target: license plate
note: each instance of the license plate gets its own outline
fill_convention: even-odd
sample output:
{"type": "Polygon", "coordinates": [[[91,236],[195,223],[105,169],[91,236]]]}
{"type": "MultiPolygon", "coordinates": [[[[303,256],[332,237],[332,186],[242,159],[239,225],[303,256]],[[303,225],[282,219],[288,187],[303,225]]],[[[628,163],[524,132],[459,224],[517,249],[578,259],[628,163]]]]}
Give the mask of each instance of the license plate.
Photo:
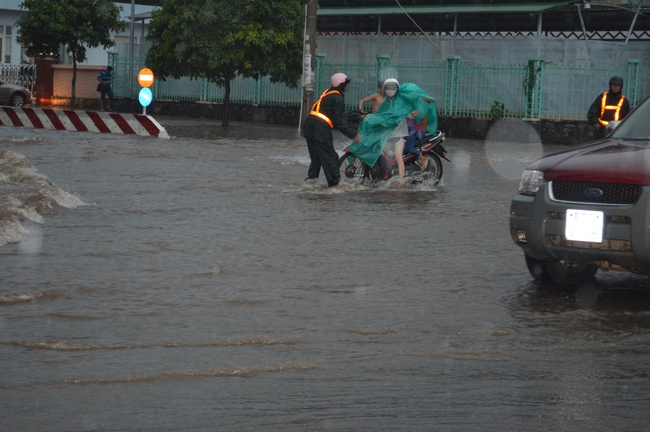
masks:
{"type": "Polygon", "coordinates": [[[602,243],[603,238],[604,218],[604,213],[599,211],[577,210],[567,210],[566,215],[566,222],[565,235],[567,240],[579,241],[597,243],[602,243]]]}

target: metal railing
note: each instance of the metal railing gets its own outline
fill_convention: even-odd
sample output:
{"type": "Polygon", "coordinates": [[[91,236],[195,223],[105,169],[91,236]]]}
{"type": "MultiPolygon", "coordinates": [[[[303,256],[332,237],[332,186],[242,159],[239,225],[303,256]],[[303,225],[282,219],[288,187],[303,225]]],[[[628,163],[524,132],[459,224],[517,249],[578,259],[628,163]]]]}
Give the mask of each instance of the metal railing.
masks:
{"type": "Polygon", "coordinates": [[[0,64],[0,79],[3,83],[16,84],[21,85],[31,90],[32,92],[36,81],[36,65],[26,64],[0,64]]]}
{"type": "MultiPolygon", "coordinates": [[[[244,104],[294,106],[300,105],[301,95],[301,88],[292,88],[280,83],[272,83],[269,77],[264,77],[258,80],[238,76],[231,83],[230,102],[244,104]]],[[[205,79],[195,79],[184,77],[177,79],[169,77],[164,80],[156,78],[152,87],[155,100],[204,102],[221,103],[224,97],[224,89],[205,79]]],[[[116,97],[126,97],[135,98],[140,89],[137,79],[138,72],[145,66],[145,57],[134,57],[132,62],[130,57],[119,56],[115,53],[109,53],[109,63],[113,68],[113,92],[116,97]]]]}
{"type": "MultiPolygon", "coordinates": [[[[598,95],[607,90],[609,78],[615,74],[625,78],[624,92],[633,107],[650,93],[650,70],[641,67],[638,60],[631,59],[620,68],[596,68],[589,66],[566,66],[547,63],[541,58],[530,58],[526,64],[480,64],[464,61],[459,56],[450,56],[441,61],[391,61],[390,56],[379,56],[375,59],[330,60],[323,54],[318,54],[316,61],[316,97],[329,87],[329,77],[337,72],[345,72],[353,82],[345,96],[347,109],[356,109],[360,100],[377,91],[378,81],[391,77],[397,78],[401,83],[414,82],[436,99],[439,115],[483,119],[511,118],[516,119],[585,120],[588,108],[598,95]]],[[[257,80],[238,77],[231,82],[230,102],[257,105],[299,106],[301,102],[301,89],[271,82],[268,76],[257,80]]],[[[224,89],[204,79],[169,78],[164,81],[156,78],[152,91],[156,100],[208,102],[218,103],[223,102],[224,89]]],[[[116,96],[135,98],[138,92],[137,73],[144,65],[144,57],[128,58],[109,53],[109,63],[114,69],[113,91],[116,96]]]]}

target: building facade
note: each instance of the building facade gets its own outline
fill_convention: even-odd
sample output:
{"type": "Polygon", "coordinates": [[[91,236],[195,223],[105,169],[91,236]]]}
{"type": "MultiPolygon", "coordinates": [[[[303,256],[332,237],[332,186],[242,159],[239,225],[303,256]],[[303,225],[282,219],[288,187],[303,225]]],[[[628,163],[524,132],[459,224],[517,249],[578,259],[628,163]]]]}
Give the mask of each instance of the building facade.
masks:
{"type": "MultiPolygon", "coordinates": [[[[24,50],[17,41],[17,22],[25,11],[19,7],[23,0],[0,0],[0,64],[17,64],[34,61],[24,57],[24,50]]],[[[82,64],[89,65],[106,65],[108,61],[108,51],[115,51],[127,54],[131,49],[131,29],[130,24],[124,32],[113,35],[115,45],[107,50],[101,47],[87,49],[87,60],[82,64]]],[[[142,15],[148,16],[149,11],[154,10],[152,6],[135,5],[134,16],[135,16],[133,32],[134,38],[134,53],[139,54],[147,45],[145,40],[147,29],[147,19],[142,17],[142,15]]],[[[127,4],[119,4],[123,9],[121,15],[122,21],[131,24],[131,6],[127,4]]],[[[65,47],[62,47],[60,56],[62,64],[71,64],[71,59],[65,51],[65,47]]]]}

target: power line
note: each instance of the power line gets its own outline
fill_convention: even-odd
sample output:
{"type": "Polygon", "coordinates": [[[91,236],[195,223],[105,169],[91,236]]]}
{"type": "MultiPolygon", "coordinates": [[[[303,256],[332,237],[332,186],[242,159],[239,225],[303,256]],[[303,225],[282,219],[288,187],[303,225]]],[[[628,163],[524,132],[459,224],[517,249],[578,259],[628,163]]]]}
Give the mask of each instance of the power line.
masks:
{"type": "Polygon", "coordinates": [[[396,2],[406,15],[416,26],[429,41],[444,57],[445,54],[431,39],[417,23],[409,14],[399,1],[400,0],[395,0],[396,2]]]}

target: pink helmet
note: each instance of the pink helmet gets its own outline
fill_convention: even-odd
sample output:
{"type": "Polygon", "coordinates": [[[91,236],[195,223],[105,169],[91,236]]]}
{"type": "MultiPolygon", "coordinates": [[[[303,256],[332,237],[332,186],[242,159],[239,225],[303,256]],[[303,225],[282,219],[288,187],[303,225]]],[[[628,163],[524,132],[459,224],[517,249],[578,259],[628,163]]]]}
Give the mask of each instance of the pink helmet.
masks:
{"type": "Polygon", "coordinates": [[[348,77],[345,74],[341,73],[336,73],[331,77],[331,81],[332,87],[337,87],[346,82],[350,81],[348,77]]]}

